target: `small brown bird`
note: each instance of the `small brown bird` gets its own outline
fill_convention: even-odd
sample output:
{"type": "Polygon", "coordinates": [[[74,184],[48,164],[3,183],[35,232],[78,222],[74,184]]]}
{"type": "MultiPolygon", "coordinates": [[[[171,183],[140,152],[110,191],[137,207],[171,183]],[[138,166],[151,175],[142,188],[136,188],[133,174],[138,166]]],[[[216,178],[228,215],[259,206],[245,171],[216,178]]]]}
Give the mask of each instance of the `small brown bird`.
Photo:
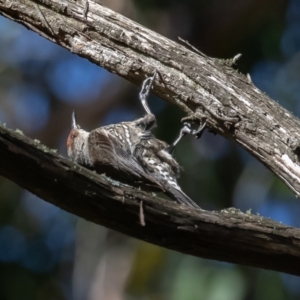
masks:
{"type": "Polygon", "coordinates": [[[99,173],[104,173],[113,179],[149,191],[161,191],[173,199],[190,207],[199,208],[181,189],[177,183],[177,179],[179,176],[180,166],[171,154],[174,148],[181,138],[186,134],[194,134],[198,135],[204,129],[205,125],[201,127],[199,131],[193,131],[190,127],[188,123],[185,123],[178,139],[170,146],[166,143],[155,138],[150,130],[156,125],[156,117],[151,113],[146,100],[151,88],[156,75],[156,71],[153,76],[146,79],[144,82],[139,96],[146,113],[145,117],[132,121],[119,123],[101,127],[88,132],[80,128],[76,121],[75,112],[72,115],[72,128],[67,140],[68,155],[73,161],[99,173]]]}

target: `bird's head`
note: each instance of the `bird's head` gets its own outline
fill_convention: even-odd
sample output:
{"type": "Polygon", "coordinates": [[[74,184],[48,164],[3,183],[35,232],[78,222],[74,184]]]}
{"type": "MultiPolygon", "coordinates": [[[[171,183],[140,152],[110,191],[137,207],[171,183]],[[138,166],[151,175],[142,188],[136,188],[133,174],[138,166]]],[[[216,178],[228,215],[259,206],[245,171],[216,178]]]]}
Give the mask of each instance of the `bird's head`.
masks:
{"type": "Polygon", "coordinates": [[[72,116],[72,127],[67,139],[67,146],[68,156],[73,160],[77,162],[78,162],[78,160],[81,156],[81,154],[84,144],[86,141],[89,133],[86,131],[80,128],[81,127],[77,124],[76,119],[75,111],[73,111],[72,116]]]}

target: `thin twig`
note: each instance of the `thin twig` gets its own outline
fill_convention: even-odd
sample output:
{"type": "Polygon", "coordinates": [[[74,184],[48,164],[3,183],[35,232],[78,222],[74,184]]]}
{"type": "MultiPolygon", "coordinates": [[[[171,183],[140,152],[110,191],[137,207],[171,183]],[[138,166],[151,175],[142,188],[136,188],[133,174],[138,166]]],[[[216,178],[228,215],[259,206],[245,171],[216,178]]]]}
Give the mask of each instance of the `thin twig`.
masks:
{"type": "Polygon", "coordinates": [[[239,59],[240,59],[242,55],[243,54],[239,53],[238,54],[234,56],[232,60],[233,64],[236,64],[239,59]]]}
{"type": "Polygon", "coordinates": [[[141,226],[145,226],[146,225],[145,220],[143,208],[143,201],[141,201],[140,204],[140,209],[139,214],[140,222],[141,226]]]}
{"type": "Polygon", "coordinates": [[[179,41],[180,41],[187,45],[188,46],[198,54],[199,54],[204,57],[205,57],[207,56],[195,47],[191,45],[188,41],[185,40],[180,37],[178,37],[179,41]]]}
{"type": "Polygon", "coordinates": [[[87,15],[89,10],[89,4],[88,0],[86,0],[83,13],[84,18],[87,19],[87,15]]]}
{"type": "Polygon", "coordinates": [[[46,27],[47,27],[53,36],[55,35],[49,23],[46,19],[42,11],[39,6],[35,3],[32,4],[35,6],[35,7],[42,22],[45,26],[46,27]]]}

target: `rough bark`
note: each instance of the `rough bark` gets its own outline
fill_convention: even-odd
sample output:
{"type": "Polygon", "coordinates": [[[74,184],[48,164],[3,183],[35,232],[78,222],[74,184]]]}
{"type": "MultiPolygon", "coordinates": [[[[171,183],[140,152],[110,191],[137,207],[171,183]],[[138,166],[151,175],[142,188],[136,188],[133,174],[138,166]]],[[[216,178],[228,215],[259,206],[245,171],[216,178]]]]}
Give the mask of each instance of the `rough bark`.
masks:
{"type": "Polygon", "coordinates": [[[29,139],[19,133],[0,127],[0,151],[1,163],[0,174],[10,179],[45,200],[85,219],[151,243],[187,254],[207,258],[275,270],[292,274],[300,275],[300,230],[296,229],[250,213],[243,213],[236,209],[232,208],[217,212],[194,210],[170,201],[164,200],[137,189],[132,188],[92,172],[56,154],[50,149],[35,141],[29,139]]]}
{"type": "Polygon", "coordinates": [[[208,126],[211,130],[237,142],[263,163],[285,182],[290,189],[298,196],[300,195],[300,167],[299,163],[300,145],[300,124],[299,120],[255,87],[250,79],[232,69],[233,60],[223,60],[213,59],[201,54],[193,52],[185,47],[174,42],[92,1],[40,0],[0,0],[0,14],[18,22],[38,33],[48,39],[133,82],[140,83],[147,76],[153,73],[155,69],[159,71],[160,77],[154,88],[154,92],[162,98],[177,105],[196,121],[207,120],[208,126]]]}
{"type": "MultiPolygon", "coordinates": [[[[250,79],[234,71],[231,67],[233,60],[218,60],[191,51],[187,48],[165,38],[92,1],[40,0],[0,0],[0,14],[24,25],[48,39],[93,62],[135,83],[139,83],[157,69],[161,77],[155,83],[154,92],[162,98],[178,106],[196,121],[206,121],[211,130],[237,142],[268,167],[288,185],[297,196],[300,192],[299,142],[300,143],[299,120],[260,91],[253,85],[250,79]]],[[[37,144],[24,142],[2,128],[0,134],[1,174],[9,178],[42,198],[84,218],[141,239],[172,249],[193,255],[266,268],[299,275],[299,231],[260,217],[241,213],[237,211],[211,212],[202,212],[192,211],[172,203],[159,200],[144,193],[105,179],[73,164],[61,157],[36,149],[37,144]],[[146,226],[141,226],[138,216],[142,200],[146,226]]]]}

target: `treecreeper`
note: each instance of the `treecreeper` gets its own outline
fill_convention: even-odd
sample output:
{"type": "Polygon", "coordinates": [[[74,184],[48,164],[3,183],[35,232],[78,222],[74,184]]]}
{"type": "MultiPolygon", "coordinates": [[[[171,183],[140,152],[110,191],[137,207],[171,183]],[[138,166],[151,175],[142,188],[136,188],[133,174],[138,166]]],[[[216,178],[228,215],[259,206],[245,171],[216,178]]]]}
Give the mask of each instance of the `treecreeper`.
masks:
{"type": "Polygon", "coordinates": [[[101,127],[88,132],[80,128],[76,120],[75,112],[73,110],[72,119],[72,127],[67,140],[68,155],[75,162],[90,169],[95,171],[100,174],[104,173],[111,178],[135,187],[139,187],[146,191],[157,192],[161,191],[167,195],[172,199],[187,206],[199,209],[201,208],[183,192],[177,182],[181,168],[172,155],[174,148],[185,134],[191,134],[199,136],[205,127],[205,123],[197,131],[192,129],[189,123],[185,122],[179,136],[174,143],[170,145],[156,138],[151,131],[156,125],[156,119],[149,109],[147,102],[147,98],[156,76],[157,72],[152,76],[147,78],[143,83],[139,96],[141,103],[146,112],[145,116],[133,121],[119,123],[101,127]]]}

